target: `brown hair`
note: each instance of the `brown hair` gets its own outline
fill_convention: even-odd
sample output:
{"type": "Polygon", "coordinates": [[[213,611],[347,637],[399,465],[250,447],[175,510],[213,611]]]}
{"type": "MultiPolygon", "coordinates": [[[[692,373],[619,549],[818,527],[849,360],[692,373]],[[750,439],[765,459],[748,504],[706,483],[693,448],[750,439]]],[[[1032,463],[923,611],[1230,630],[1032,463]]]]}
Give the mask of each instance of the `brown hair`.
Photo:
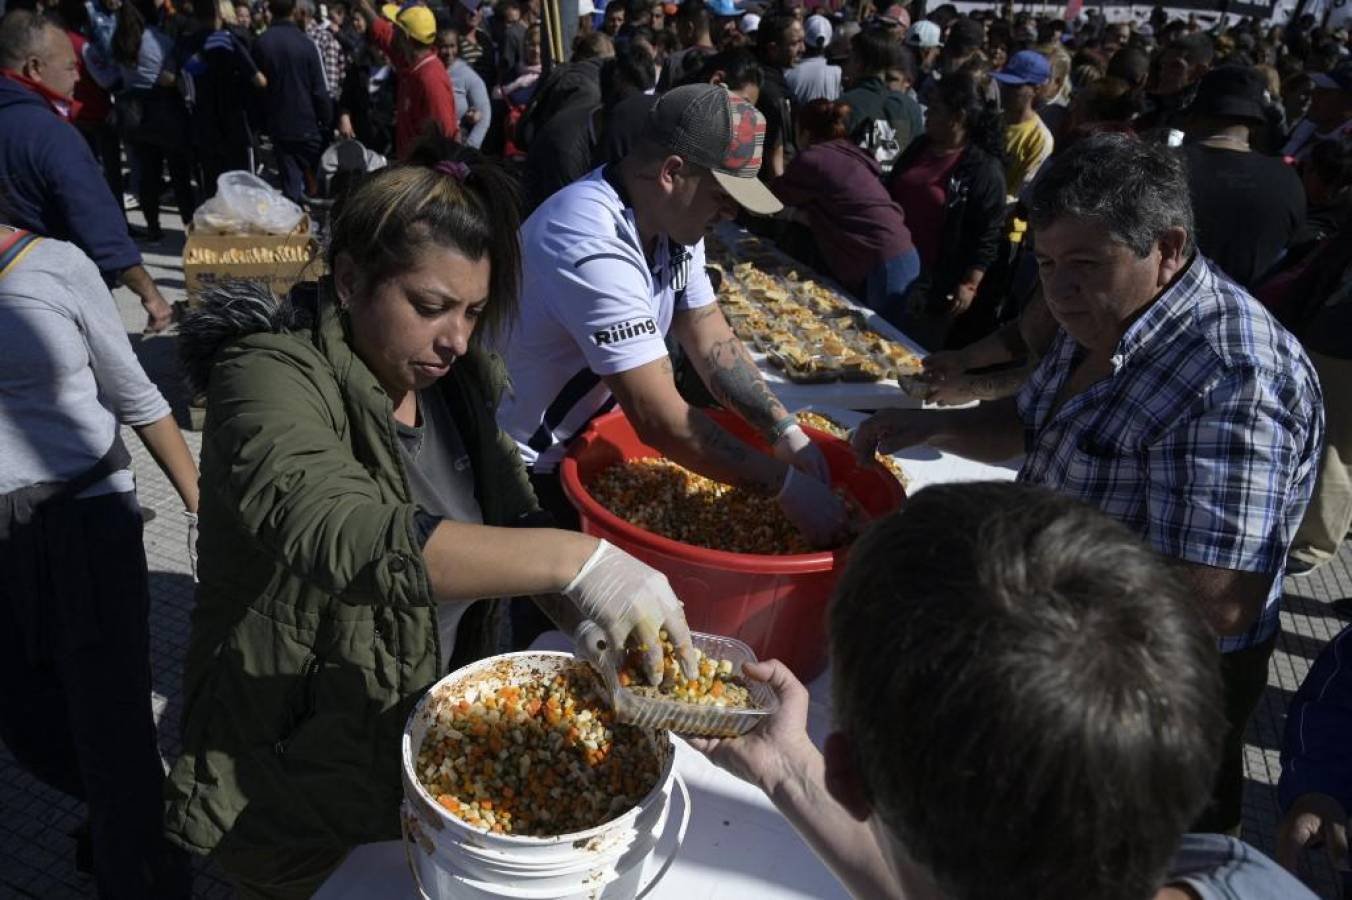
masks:
{"type": "Polygon", "coordinates": [[[380,170],[354,187],[335,213],[327,255],[328,268],[334,272],[337,258],[345,253],[355,264],[364,288],[368,289],[410,265],[424,246],[431,244],[454,248],[472,261],[487,257],[491,267],[488,299],[474,333],[474,340],[503,337],[516,316],[521,276],[521,253],[519,241],[520,199],[516,181],[475,151],[459,147],[433,134],[414,147],[407,163],[380,170]]]}
{"type": "Polygon", "coordinates": [[[819,98],[808,103],[798,111],[798,124],[814,143],[818,143],[847,137],[851,108],[845,103],[819,98]]]}
{"type": "Polygon", "coordinates": [[[1080,894],[1106,900],[1137,900],[1157,889],[1183,832],[1207,803],[1216,769],[1222,727],[1219,659],[1212,634],[1174,568],[1137,537],[1093,508],[1045,488],[1013,482],[935,485],[913,494],[902,511],[878,521],[854,546],[829,613],[834,707],[876,813],[908,857],[933,877],[944,896],[975,900],[1080,894]]]}

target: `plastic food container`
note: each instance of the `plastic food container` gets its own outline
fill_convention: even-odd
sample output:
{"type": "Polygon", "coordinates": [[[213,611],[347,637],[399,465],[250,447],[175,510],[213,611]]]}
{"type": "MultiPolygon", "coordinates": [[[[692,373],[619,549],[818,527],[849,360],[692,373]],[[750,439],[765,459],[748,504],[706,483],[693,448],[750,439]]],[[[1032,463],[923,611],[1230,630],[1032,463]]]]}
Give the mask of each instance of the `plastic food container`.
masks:
{"type": "MultiPolygon", "coordinates": [[[[600,673],[611,696],[617,719],[621,722],[652,729],[663,729],[690,736],[721,737],[734,737],[747,733],[779,708],[779,699],[766,683],[747,679],[743,682],[757,708],[751,709],[705,706],[673,700],[645,697],[619,685],[613,670],[607,669],[600,673]]],[[[733,676],[741,676],[743,664],[757,661],[754,653],[744,642],[723,636],[694,632],[691,636],[695,647],[711,658],[730,661],[733,666],[733,676]]]]}
{"type": "MultiPolygon", "coordinates": [[[[824,670],[827,658],[825,613],[840,572],[844,570],[849,547],[804,554],[758,555],[709,550],[669,539],[625,522],[594,499],[585,486],[608,466],[629,459],[662,456],[640,440],[621,411],[598,417],[572,445],[559,468],[563,490],[579,512],[583,532],[604,538],[664,573],[683,604],[691,630],[734,637],[745,643],[759,659],[779,658],[803,681],[810,681],[824,670]]],[[[868,518],[877,518],[899,508],[906,498],[901,484],[879,463],[860,464],[846,442],[809,427],[804,429],[826,456],[835,486],[844,488],[868,518]]],[[[764,441],[738,416],[715,410],[709,414],[728,431],[757,448],[769,452],[764,441]]]]}

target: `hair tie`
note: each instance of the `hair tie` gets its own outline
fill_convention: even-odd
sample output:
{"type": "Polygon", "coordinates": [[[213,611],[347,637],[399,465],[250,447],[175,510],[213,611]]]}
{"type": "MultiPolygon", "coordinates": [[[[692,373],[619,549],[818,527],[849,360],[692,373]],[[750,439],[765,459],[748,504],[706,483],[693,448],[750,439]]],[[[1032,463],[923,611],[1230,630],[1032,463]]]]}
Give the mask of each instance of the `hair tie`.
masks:
{"type": "Polygon", "coordinates": [[[448,175],[454,178],[463,185],[471,173],[469,166],[462,162],[453,160],[442,160],[435,165],[434,169],[438,172],[448,175]]]}

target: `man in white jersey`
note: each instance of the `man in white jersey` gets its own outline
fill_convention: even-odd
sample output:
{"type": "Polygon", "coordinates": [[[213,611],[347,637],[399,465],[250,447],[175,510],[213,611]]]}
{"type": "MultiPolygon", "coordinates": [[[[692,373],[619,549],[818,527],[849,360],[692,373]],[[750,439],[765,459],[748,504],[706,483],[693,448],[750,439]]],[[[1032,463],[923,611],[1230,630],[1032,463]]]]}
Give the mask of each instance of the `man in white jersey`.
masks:
{"type": "Polygon", "coordinates": [[[703,84],[675,88],[656,101],[636,148],[618,164],[600,168],[548,198],[523,225],[523,282],[520,314],[502,351],[514,386],[499,406],[499,424],[519,445],[542,504],[566,525],[577,519],[561,496],[555,469],[568,444],[596,416],[619,404],[643,441],[677,463],[715,480],[775,494],[787,515],[813,542],[823,546],[840,537],[846,521],[843,506],[829,488],[826,460],[767,386],[746,350],[721,313],[704,267],[703,233],[712,222],[735,215],[738,204],[759,215],[777,212],[782,206],[758,179],[765,128],[764,118],[750,103],[720,87],[703,84]],[[677,390],[665,341],[669,331],[679,342],[714,397],[757,429],[773,447],[773,457],[755,451],[686,402],[677,390]]]}

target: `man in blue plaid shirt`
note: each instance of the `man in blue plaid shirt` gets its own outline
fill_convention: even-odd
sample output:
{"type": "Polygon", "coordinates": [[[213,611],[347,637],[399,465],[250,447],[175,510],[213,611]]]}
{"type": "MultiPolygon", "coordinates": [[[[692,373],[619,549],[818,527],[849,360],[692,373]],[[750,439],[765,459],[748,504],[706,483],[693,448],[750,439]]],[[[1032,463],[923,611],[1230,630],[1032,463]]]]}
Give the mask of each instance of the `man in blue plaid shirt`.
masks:
{"type": "Polygon", "coordinates": [[[1159,552],[1176,559],[1220,640],[1229,731],[1213,801],[1194,831],[1237,831],[1241,821],[1243,730],[1262,692],[1275,639],[1285,557],[1313,490],[1323,431],[1322,403],[1316,376],[1297,340],[1274,321],[1261,306],[1195,251],[1185,166],[1173,150],[1107,133],[1084,140],[1051,163],[1032,189],[1031,212],[1043,293],[1060,329],[1052,346],[1018,396],[959,411],[883,411],[861,426],[854,439],[858,449],[891,452],[920,442],[992,463],[1027,453],[1019,477],[1075,496],[1132,528],[1159,552]]]}

